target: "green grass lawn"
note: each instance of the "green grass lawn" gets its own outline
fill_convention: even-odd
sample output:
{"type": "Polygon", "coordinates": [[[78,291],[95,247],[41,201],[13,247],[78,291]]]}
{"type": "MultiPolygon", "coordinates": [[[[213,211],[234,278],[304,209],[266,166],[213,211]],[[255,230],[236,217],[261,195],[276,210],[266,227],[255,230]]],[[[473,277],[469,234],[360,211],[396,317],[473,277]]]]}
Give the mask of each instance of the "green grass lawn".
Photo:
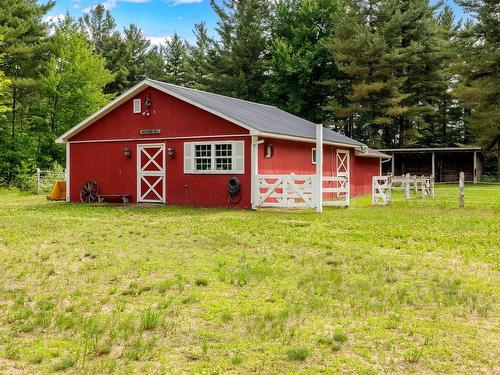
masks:
{"type": "Polygon", "coordinates": [[[480,185],[466,187],[466,209],[458,209],[457,187],[439,186],[436,199],[401,201],[402,193],[397,193],[391,207],[370,207],[369,196],[355,200],[349,209],[327,208],[321,216],[309,211],[246,211],[169,207],[147,208],[71,204],[45,201],[44,197],[0,189],[0,373],[40,373],[62,371],[77,373],[371,373],[498,373],[500,369],[499,288],[500,188],[480,185]]]}

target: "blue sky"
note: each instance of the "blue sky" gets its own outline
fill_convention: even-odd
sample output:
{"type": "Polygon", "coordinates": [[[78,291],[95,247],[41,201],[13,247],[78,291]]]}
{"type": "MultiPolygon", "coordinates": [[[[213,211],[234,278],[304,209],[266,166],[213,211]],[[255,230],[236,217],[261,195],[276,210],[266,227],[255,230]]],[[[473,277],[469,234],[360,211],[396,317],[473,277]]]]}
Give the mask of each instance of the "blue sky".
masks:
{"type": "MultiPolygon", "coordinates": [[[[106,8],[110,10],[116,20],[119,30],[131,23],[138,25],[149,39],[155,44],[162,42],[171,35],[176,32],[189,41],[193,41],[194,37],[192,32],[194,24],[204,20],[212,36],[216,25],[216,17],[210,6],[209,0],[56,0],[56,4],[49,14],[52,19],[56,19],[68,11],[73,17],[78,18],[92,7],[99,3],[104,4],[106,8]]],[[[457,18],[463,17],[463,13],[453,0],[445,0],[453,7],[457,18]]],[[[433,4],[437,0],[432,0],[433,4]]],[[[43,0],[38,0],[43,3],[43,0]]]]}

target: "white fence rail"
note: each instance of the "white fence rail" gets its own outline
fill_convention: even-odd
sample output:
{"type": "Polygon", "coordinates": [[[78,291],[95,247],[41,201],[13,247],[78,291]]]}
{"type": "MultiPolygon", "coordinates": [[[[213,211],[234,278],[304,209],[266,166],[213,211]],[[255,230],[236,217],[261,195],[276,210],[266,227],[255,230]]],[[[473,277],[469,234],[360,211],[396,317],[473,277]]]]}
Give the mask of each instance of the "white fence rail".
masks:
{"type": "Polygon", "coordinates": [[[391,200],[392,180],[392,176],[372,176],[372,205],[386,205],[390,204],[391,200]]]}
{"type": "Polygon", "coordinates": [[[50,191],[57,180],[66,180],[64,169],[63,171],[43,170],[37,169],[36,176],[36,194],[51,192],[50,191]]]}
{"type": "Polygon", "coordinates": [[[314,176],[310,175],[257,175],[257,207],[264,207],[297,208],[315,208],[313,197],[313,180],[314,176]]]}
{"type": "MultiPolygon", "coordinates": [[[[314,194],[314,186],[316,179],[315,175],[261,175],[256,175],[256,207],[298,208],[315,208],[317,204],[314,194]]],[[[322,178],[323,196],[320,204],[324,206],[349,206],[349,182],[347,177],[339,176],[326,176],[322,178]]]]}
{"type": "Polygon", "coordinates": [[[345,207],[349,206],[350,196],[349,181],[346,176],[323,176],[323,206],[336,206],[345,207]]]}

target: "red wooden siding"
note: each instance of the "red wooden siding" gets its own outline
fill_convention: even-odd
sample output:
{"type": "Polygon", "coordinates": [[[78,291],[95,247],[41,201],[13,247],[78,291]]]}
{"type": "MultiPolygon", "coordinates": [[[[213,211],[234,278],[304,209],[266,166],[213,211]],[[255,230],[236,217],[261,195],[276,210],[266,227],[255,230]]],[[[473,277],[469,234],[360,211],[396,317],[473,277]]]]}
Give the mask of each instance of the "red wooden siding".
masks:
{"type": "MultiPolygon", "coordinates": [[[[259,163],[258,168],[260,174],[312,174],[316,173],[316,165],[312,163],[312,148],[316,148],[314,143],[300,142],[276,139],[265,139],[264,143],[259,145],[259,163]],[[272,143],[273,154],[271,159],[265,158],[266,143],[272,143]]],[[[337,146],[324,145],[323,150],[323,174],[326,176],[336,176],[336,150],[350,150],[350,162],[351,196],[367,194],[371,192],[372,176],[379,175],[379,158],[355,157],[353,149],[345,148],[337,146]]]]}
{"type": "Polygon", "coordinates": [[[102,194],[131,194],[131,202],[136,202],[137,176],[137,144],[158,143],[165,143],[166,149],[172,147],[176,153],[175,159],[166,156],[166,204],[202,206],[227,206],[245,208],[250,208],[251,184],[250,180],[251,160],[250,151],[251,137],[245,135],[249,131],[203,110],[149,87],[136,97],[150,97],[152,101],[151,115],[133,114],[132,107],[132,98],[72,138],[70,148],[70,201],[78,201],[80,188],[88,180],[95,180],[99,185],[102,194]],[[233,174],[184,174],[183,163],[183,146],[186,141],[208,141],[245,140],[245,174],[237,175],[241,182],[241,200],[238,204],[228,203],[227,181],[233,174]],[[162,129],[159,135],[139,135],[140,129],[162,129]],[[243,135],[235,137],[197,138],[195,136],[212,136],[214,135],[243,135]],[[160,140],[167,137],[194,137],[189,139],[169,140],[160,140]],[[125,158],[124,153],[125,146],[131,150],[131,158],[125,158]],[[112,142],[79,142],[77,141],[116,140],[112,142]],[[139,140],[143,138],[159,138],[159,140],[139,140]],[[133,141],[115,141],[124,139],[133,139],[133,141]]]}
{"type": "MultiPolygon", "coordinates": [[[[228,207],[251,208],[251,137],[246,129],[169,95],[152,88],[147,88],[134,98],[141,98],[143,103],[147,96],[153,101],[149,116],[133,113],[132,99],[124,103],[70,139],[70,201],[79,201],[79,192],[83,184],[88,180],[95,180],[99,185],[101,193],[106,195],[129,194],[132,202],[137,202],[137,144],[160,143],[165,144],[165,152],[169,147],[175,150],[176,157],[172,158],[167,155],[165,159],[166,178],[165,199],[167,204],[212,207],[228,207]],[[227,181],[233,174],[184,174],[184,142],[202,141],[211,142],[224,140],[233,141],[244,140],[245,173],[236,175],[241,181],[241,200],[237,203],[228,203],[227,181]],[[160,134],[140,135],[140,129],[160,129],[160,134]],[[124,154],[125,147],[131,151],[131,157],[127,158],[124,154]],[[178,137],[183,139],[165,139],[178,137]]],[[[276,139],[267,139],[258,148],[259,174],[315,174],[316,166],[312,162],[312,150],[314,143],[291,141],[276,139]],[[273,146],[273,156],[269,159],[265,159],[265,144],[269,141],[273,146]]],[[[368,194],[371,190],[371,177],[379,174],[379,159],[354,157],[354,150],[350,148],[351,195],[368,194]]],[[[348,150],[349,148],[324,145],[324,176],[336,175],[336,149],[348,150]]]]}
{"type": "Polygon", "coordinates": [[[247,130],[230,122],[169,95],[152,88],[147,88],[134,98],[145,98],[149,96],[152,100],[151,115],[132,114],[132,99],[124,103],[90,126],[73,137],[70,141],[113,139],[157,138],[174,137],[220,135],[249,134],[247,130]],[[140,129],[160,129],[161,133],[157,135],[139,135],[140,129]]]}

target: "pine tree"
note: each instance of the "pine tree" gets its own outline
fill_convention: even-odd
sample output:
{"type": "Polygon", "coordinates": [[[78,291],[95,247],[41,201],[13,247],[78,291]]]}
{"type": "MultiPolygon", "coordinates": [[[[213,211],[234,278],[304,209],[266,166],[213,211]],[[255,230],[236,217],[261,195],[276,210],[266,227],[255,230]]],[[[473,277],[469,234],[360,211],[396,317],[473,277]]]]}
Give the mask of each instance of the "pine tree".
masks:
{"type": "Polygon", "coordinates": [[[331,84],[341,87],[346,94],[336,98],[330,103],[330,108],[336,116],[344,119],[346,127],[353,136],[366,142],[371,146],[378,147],[385,143],[382,139],[382,130],[394,126],[397,117],[407,113],[408,108],[401,104],[407,96],[400,91],[405,80],[394,73],[398,70],[403,70],[403,63],[397,50],[392,50],[387,44],[379,15],[381,4],[376,1],[370,1],[365,4],[352,3],[344,16],[339,21],[334,39],[330,47],[340,70],[344,74],[344,78],[332,81],[331,84]]]}
{"type": "Polygon", "coordinates": [[[0,170],[6,171],[8,181],[12,182],[18,174],[27,172],[33,165],[32,157],[35,146],[34,141],[30,134],[30,129],[44,116],[40,111],[42,88],[39,80],[46,68],[46,57],[49,51],[47,25],[42,20],[43,16],[53,7],[54,2],[50,1],[46,4],[40,4],[35,0],[2,0],[0,4],[0,34],[4,36],[4,41],[0,45],[0,53],[4,60],[1,67],[10,82],[7,99],[9,110],[4,118],[0,118],[0,170]]]}
{"type": "Polygon", "coordinates": [[[428,0],[385,0],[351,1],[347,8],[347,19],[340,23],[332,50],[340,65],[340,69],[348,76],[341,84],[351,90],[349,94],[334,101],[332,108],[337,115],[343,115],[347,122],[352,122],[357,129],[368,128],[360,133],[366,134],[371,145],[379,145],[404,147],[421,143],[422,133],[433,127],[440,119],[439,108],[451,80],[443,71],[447,62],[449,42],[446,38],[438,21],[436,13],[440,4],[430,6],[428,0]]]}
{"type": "Polygon", "coordinates": [[[467,126],[477,139],[484,147],[486,151],[494,151],[496,147],[497,176],[500,176],[500,50],[500,24],[497,17],[500,12],[500,4],[495,0],[475,1],[463,0],[458,2],[466,11],[471,13],[475,20],[475,23],[468,23],[461,34],[459,53],[461,63],[458,67],[460,85],[455,91],[455,95],[461,99],[462,103],[468,107],[470,112],[467,126]]]}
{"type": "Polygon", "coordinates": [[[46,75],[42,79],[45,92],[44,98],[46,118],[46,126],[38,128],[39,138],[41,143],[38,149],[44,151],[37,154],[38,166],[49,167],[54,160],[60,163],[64,161],[65,149],[54,143],[55,138],[94,112],[109,101],[109,96],[103,93],[104,86],[114,79],[112,75],[105,67],[105,61],[103,57],[94,53],[85,36],[80,30],[77,24],[67,16],[56,28],[51,41],[52,51],[46,75]]]}
{"type": "Polygon", "coordinates": [[[187,86],[189,78],[188,48],[187,43],[175,32],[171,39],[167,40],[165,46],[162,46],[162,53],[165,63],[165,73],[163,79],[167,82],[183,86],[187,86]]]}
{"type": "Polygon", "coordinates": [[[327,122],[329,115],[323,108],[329,99],[338,90],[332,85],[323,85],[325,81],[338,78],[339,72],[327,47],[327,42],[333,35],[338,5],[337,0],[283,0],[277,2],[273,8],[270,25],[270,36],[269,49],[270,67],[265,87],[266,99],[271,103],[300,116],[319,123],[327,122]]]}
{"type": "Polygon", "coordinates": [[[99,4],[92,8],[79,19],[79,24],[89,40],[94,46],[95,50],[104,57],[108,51],[108,42],[115,34],[116,23],[109,10],[106,10],[103,4],[99,4]]]}
{"type": "Polygon", "coordinates": [[[266,52],[266,27],[269,10],[268,0],[224,0],[222,5],[216,4],[215,0],[211,0],[212,7],[219,18],[216,29],[220,40],[216,43],[210,57],[211,74],[210,89],[219,93],[253,101],[262,101],[263,97],[262,87],[265,79],[266,64],[263,57],[266,52]]]}
{"type": "Polygon", "coordinates": [[[195,25],[194,34],[196,38],[196,44],[190,48],[190,52],[188,55],[188,59],[187,64],[190,69],[189,73],[188,84],[189,87],[195,88],[203,90],[209,89],[210,73],[210,69],[209,56],[212,50],[213,40],[208,35],[206,25],[204,22],[195,25]]]}
{"type": "MultiPolygon", "coordinates": [[[[10,80],[5,77],[5,73],[1,70],[0,71],[0,118],[2,118],[3,117],[5,113],[9,111],[9,107],[6,104],[7,100],[7,96],[9,91],[10,80]]],[[[0,55],[0,67],[2,66],[3,60],[3,55],[0,55]]],[[[0,37],[0,44],[3,43],[4,38],[1,34],[0,37]]]]}

